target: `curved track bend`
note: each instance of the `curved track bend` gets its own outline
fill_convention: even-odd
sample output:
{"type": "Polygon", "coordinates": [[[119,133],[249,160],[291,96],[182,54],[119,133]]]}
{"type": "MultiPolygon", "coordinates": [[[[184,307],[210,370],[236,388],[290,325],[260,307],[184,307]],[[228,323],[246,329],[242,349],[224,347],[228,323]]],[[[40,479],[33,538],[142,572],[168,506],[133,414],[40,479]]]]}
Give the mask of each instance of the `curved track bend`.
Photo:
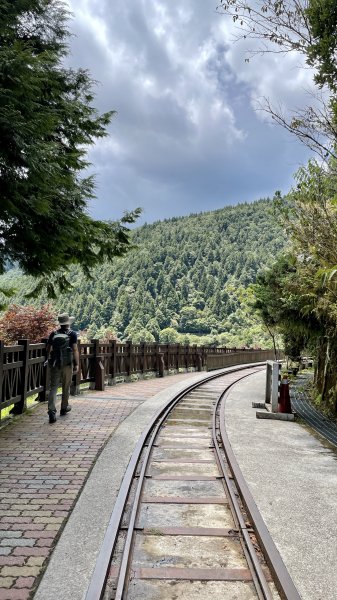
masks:
{"type": "Polygon", "coordinates": [[[226,373],[212,375],[202,382],[191,386],[177,396],[157,414],[139,441],[130,462],[117,499],[85,600],[205,600],[209,598],[213,600],[275,600],[279,599],[300,600],[299,595],[282,561],[254,502],[233,454],[225,429],[225,400],[233,384],[265,367],[260,365],[230,368],[226,373]]]}

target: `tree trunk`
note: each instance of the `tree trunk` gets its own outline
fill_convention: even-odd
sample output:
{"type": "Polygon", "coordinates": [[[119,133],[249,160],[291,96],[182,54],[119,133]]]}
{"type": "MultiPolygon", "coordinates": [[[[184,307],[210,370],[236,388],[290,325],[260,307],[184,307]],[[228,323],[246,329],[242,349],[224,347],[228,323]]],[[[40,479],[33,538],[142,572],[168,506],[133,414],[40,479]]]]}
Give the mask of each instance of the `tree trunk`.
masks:
{"type": "Polygon", "coordinates": [[[271,336],[273,343],[274,357],[276,362],[278,359],[278,354],[276,346],[275,337],[275,335],[270,328],[266,325],[266,327],[270,336],[271,336]]]}

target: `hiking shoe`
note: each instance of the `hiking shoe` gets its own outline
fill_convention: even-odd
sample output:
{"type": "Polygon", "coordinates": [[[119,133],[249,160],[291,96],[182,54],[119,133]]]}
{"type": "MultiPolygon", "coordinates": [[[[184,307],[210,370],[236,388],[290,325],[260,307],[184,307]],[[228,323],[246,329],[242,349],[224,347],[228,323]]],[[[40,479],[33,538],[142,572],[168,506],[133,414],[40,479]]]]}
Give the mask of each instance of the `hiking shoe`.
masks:
{"type": "Polygon", "coordinates": [[[56,418],[56,413],[54,411],[50,411],[48,414],[49,416],[49,422],[50,424],[55,423],[57,419],[56,418]]]}
{"type": "Polygon", "coordinates": [[[60,416],[64,416],[65,415],[69,412],[71,411],[71,407],[69,404],[65,409],[61,409],[60,412],[60,416]]]}

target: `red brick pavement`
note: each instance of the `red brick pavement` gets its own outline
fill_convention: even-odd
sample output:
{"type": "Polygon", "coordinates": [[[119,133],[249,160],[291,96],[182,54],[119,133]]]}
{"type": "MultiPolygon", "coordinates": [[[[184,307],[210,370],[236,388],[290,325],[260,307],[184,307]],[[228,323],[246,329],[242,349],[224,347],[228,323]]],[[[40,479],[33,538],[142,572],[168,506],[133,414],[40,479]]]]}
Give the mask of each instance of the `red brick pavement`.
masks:
{"type": "Polygon", "coordinates": [[[150,379],[109,387],[103,392],[89,392],[72,399],[73,411],[64,417],[59,417],[54,425],[49,425],[45,405],[39,405],[29,413],[17,418],[0,432],[0,600],[26,600],[34,595],[34,590],[43,570],[90,471],[102,448],[116,427],[143,401],[169,386],[191,376],[187,373],[175,375],[161,379],[150,379]]]}

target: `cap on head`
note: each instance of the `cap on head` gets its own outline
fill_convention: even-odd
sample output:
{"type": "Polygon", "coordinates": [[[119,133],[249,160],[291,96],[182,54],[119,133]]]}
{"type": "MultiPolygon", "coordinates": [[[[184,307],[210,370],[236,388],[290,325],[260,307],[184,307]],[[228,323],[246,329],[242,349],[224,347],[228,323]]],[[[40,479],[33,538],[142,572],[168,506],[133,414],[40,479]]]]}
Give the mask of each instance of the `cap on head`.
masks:
{"type": "Polygon", "coordinates": [[[66,313],[64,313],[58,316],[58,321],[61,326],[64,325],[70,325],[75,319],[74,317],[70,316],[66,313]]]}

